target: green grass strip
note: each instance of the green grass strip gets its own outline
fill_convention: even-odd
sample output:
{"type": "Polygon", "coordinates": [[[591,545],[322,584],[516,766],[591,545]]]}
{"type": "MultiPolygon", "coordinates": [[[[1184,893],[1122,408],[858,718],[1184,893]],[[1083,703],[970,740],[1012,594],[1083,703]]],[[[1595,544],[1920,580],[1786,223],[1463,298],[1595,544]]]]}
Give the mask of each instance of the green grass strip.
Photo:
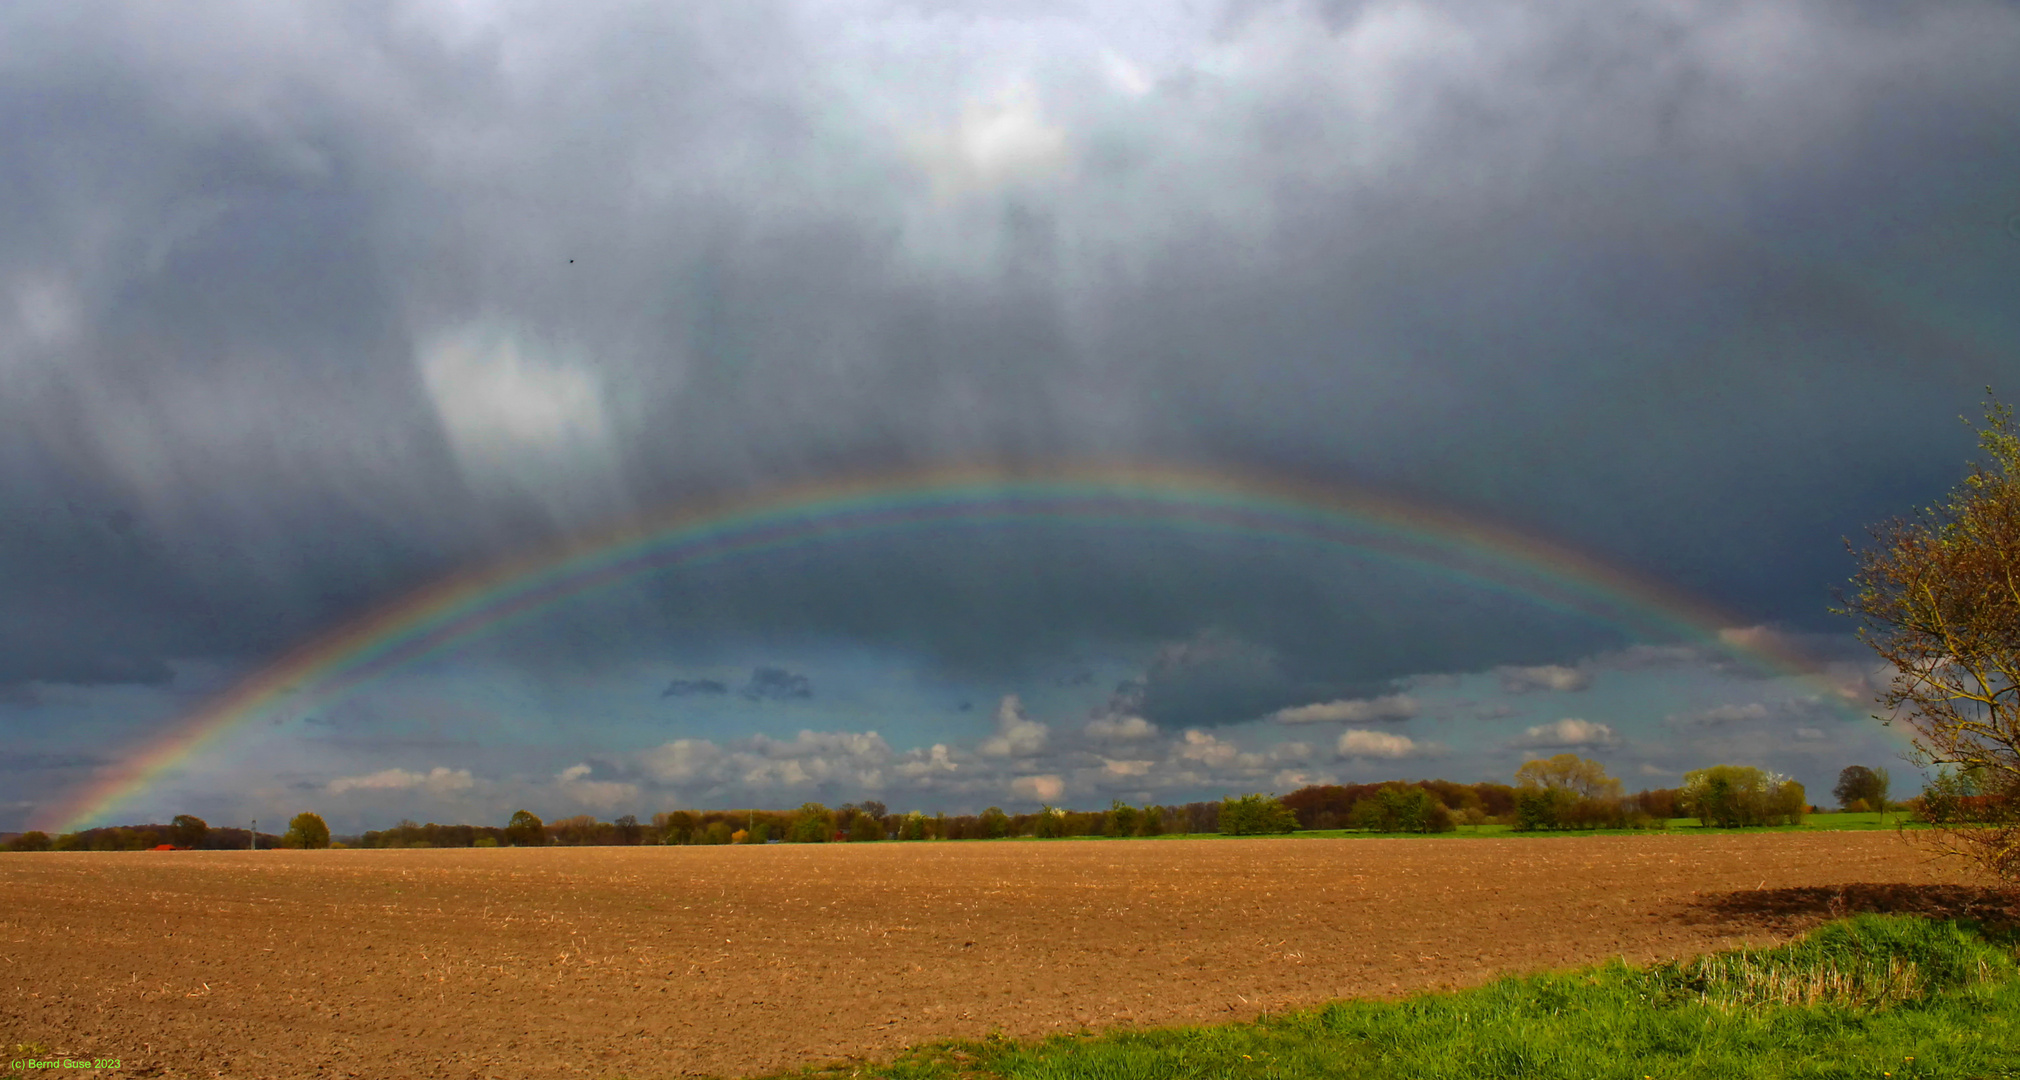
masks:
{"type": "Polygon", "coordinates": [[[2011,938],[1988,936],[1972,924],[1901,916],[1864,915],[1824,926],[1797,942],[1767,950],[1741,950],[1641,968],[1616,961],[1580,971],[1504,978],[1472,990],[1385,1001],[1346,1001],[1247,1023],[1060,1036],[1031,1044],[999,1039],[923,1047],[887,1064],[843,1064],[783,1076],[907,1080],[1175,1080],[1363,1078],[1535,1078],[1541,1080],[1666,1080],[1670,1078],[1860,1078],[1866,1080],[2020,1077],[2020,995],[2011,938]]]}

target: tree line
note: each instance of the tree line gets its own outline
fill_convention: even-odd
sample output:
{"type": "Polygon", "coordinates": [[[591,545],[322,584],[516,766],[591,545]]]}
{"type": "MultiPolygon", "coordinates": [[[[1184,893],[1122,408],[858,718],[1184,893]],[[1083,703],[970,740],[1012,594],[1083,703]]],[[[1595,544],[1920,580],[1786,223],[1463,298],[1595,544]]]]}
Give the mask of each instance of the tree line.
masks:
{"type": "MultiPolygon", "coordinates": [[[[259,834],[258,847],[466,848],[470,847],[692,845],[1093,837],[1148,837],[1189,834],[1263,835],[1305,831],[1356,830],[1372,833],[1442,833],[1466,826],[1501,824],[1519,831],[1665,828],[1672,819],[1695,817],[1704,826],[1731,828],[1799,824],[1810,810],[1801,783],[1752,766],[1718,765],[1686,774],[1682,786],[1627,794],[1600,762],[1568,753],[1526,762],[1514,773],[1514,784],[1462,783],[1439,779],[1303,787],[1281,798],[1260,793],[1175,805],[1112,803],[1107,809],[1084,811],[1045,806],[1034,812],[1013,814],[994,806],[972,815],[894,813],[876,799],[834,807],[811,801],[791,810],[682,810],[657,813],[648,823],[628,814],[607,822],[585,814],[547,822],[529,810],[516,811],[504,826],[403,822],[335,841],[323,819],[312,811],[297,814],[284,835],[259,834]]],[[[209,827],[201,818],[180,814],[170,824],[99,828],[51,837],[32,831],[7,840],[8,850],[244,849],[255,845],[246,829],[209,827]]],[[[1890,780],[1885,770],[1853,765],[1842,772],[1832,792],[1844,810],[1908,809],[1926,818],[1957,813],[1958,797],[1946,789],[1904,804],[1888,802],[1890,780]]]]}

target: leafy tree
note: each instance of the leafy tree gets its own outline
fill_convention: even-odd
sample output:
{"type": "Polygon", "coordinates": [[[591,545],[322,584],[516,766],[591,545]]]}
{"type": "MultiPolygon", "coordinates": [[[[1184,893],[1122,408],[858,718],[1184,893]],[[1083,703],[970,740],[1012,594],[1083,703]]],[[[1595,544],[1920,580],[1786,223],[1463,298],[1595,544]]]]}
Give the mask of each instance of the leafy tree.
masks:
{"type": "Polygon", "coordinates": [[[1750,766],[1718,765],[1685,774],[1679,800],[1685,810],[1705,825],[1729,828],[1801,823],[1806,807],[1806,796],[1802,785],[1793,780],[1750,766]]]}
{"type": "Polygon", "coordinates": [[[1111,836],[1124,837],[1136,835],[1138,826],[1138,810],[1118,798],[1112,801],[1107,822],[1107,834],[1111,836]]]}
{"type": "Polygon", "coordinates": [[[817,802],[807,802],[795,813],[788,837],[793,842],[827,842],[832,839],[835,832],[834,817],[825,805],[817,802]]]}
{"type": "Polygon", "coordinates": [[[681,845],[690,843],[699,824],[698,815],[688,811],[676,811],[658,816],[656,820],[659,825],[663,843],[669,845],[681,845]]]}
{"type": "Polygon", "coordinates": [[[1608,777],[1602,764],[1594,760],[1581,758],[1571,753],[1562,753],[1549,758],[1527,761],[1515,774],[1517,788],[1541,788],[1566,790],[1580,798],[1597,799],[1618,799],[1622,794],[1619,780],[1608,777]]]}
{"type": "Polygon", "coordinates": [[[1040,838],[1056,838],[1065,835],[1064,812],[1045,803],[1035,818],[1033,826],[1033,836],[1040,838]]]}
{"type": "Polygon", "coordinates": [[[1969,859],[2003,880],[2020,880],[2020,436],[2011,407],[1988,401],[1978,443],[1990,461],[1973,463],[1963,481],[1940,505],[1871,528],[1872,546],[1854,552],[1858,567],[1838,611],[1858,621],[1860,637],[1894,670],[1889,685],[1878,697],[1884,724],[1900,723],[1909,730],[1915,763],[1972,775],[1978,788],[1967,817],[1943,822],[1932,837],[1942,851],[1969,859]]]}
{"type": "Polygon", "coordinates": [[[1219,832],[1229,835],[1289,834],[1297,828],[1297,820],[1294,813],[1274,796],[1256,793],[1237,797],[1230,797],[1223,800],[1219,817],[1219,832]]]}
{"type": "Polygon", "coordinates": [[[1422,833],[1451,831],[1454,827],[1451,814],[1443,804],[1423,787],[1393,782],[1383,785],[1374,792],[1359,799],[1349,813],[1350,827],[1379,832],[1401,832],[1422,833]]]}
{"type": "Polygon", "coordinates": [[[514,846],[545,846],[547,842],[545,824],[540,817],[528,810],[522,809],[515,812],[510,818],[506,827],[507,841],[514,846]]]}
{"type": "Polygon", "coordinates": [[[913,811],[904,816],[900,829],[899,840],[921,840],[925,839],[927,828],[927,820],[921,812],[913,811]]]}
{"type": "Polygon", "coordinates": [[[1891,780],[1885,769],[1872,769],[1865,766],[1855,765],[1843,769],[1832,793],[1843,809],[1853,809],[1855,803],[1874,810],[1885,810],[1891,780]]]}
{"type": "Polygon", "coordinates": [[[616,819],[614,826],[620,843],[626,845],[639,845],[643,832],[643,828],[635,815],[627,814],[616,819]]]}
{"type": "Polygon", "coordinates": [[[47,851],[52,848],[52,841],[46,833],[38,830],[30,830],[11,839],[8,843],[8,850],[20,852],[47,851]]]}
{"type": "Polygon", "coordinates": [[[328,848],[330,841],[330,833],[327,825],[320,816],[312,812],[303,812],[291,819],[289,827],[283,838],[283,844],[292,848],[317,849],[328,848]]]}
{"type": "Polygon", "coordinates": [[[869,808],[873,806],[880,810],[884,805],[880,803],[867,803],[857,809],[849,828],[849,837],[851,841],[880,841],[886,839],[886,830],[881,814],[874,812],[869,808]]]}
{"type": "Polygon", "coordinates": [[[1001,808],[992,806],[985,809],[980,816],[979,824],[985,837],[992,839],[1007,837],[1010,831],[1010,818],[1001,808]]]}
{"type": "Polygon", "coordinates": [[[195,849],[201,847],[208,835],[209,827],[203,819],[187,814],[174,816],[171,823],[174,835],[173,843],[180,847],[195,849]]]}

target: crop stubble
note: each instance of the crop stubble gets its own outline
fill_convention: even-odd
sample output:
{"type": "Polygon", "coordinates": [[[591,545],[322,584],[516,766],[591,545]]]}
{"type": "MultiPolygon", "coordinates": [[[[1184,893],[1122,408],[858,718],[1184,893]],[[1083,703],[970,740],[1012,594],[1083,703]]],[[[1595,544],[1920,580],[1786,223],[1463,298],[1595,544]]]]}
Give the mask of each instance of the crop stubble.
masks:
{"type": "Polygon", "coordinates": [[[539,1077],[750,1073],[857,1055],[875,1057],[934,1039],[1231,1019],[1336,998],[1475,984],[1499,973],[1586,963],[1618,955],[1641,961],[1782,938],[1800,923],[1740,919],[1704,900],[1754,890],[1945,881],[1944,873],[1891,833],[1387,840],[1294,839],[307,852],[67,853],[0,856],[0,1034],[125,1060],[127,1076],[539,1077]]]}

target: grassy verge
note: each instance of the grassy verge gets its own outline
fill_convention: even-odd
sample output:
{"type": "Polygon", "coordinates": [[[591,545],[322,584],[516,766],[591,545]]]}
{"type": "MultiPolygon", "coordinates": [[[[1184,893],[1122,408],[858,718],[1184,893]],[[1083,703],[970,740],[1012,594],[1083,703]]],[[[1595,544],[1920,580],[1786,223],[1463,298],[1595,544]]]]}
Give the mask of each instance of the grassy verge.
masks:
{"type": "Polygon", "coordinates": [[[1058,1037],[1035,1043],[995,1040],[924,1047],[885,1065],[846,1064],[781,1075],[802,1078],[883,1077],[892,1080],[1134,1080],[1360,1078],[1503,1078],[1633,1080],[1676,1077],[1871,1078],[1878,1080],[2020,1077],[2020,990],[2011,938],[1988,936],[1968,923],[1867,915],[1825,926],[1787,947],[1716,954],[1682,963],[1637,968],[1616,962],[1576,972],[1505,978],[1473,990],[1390,1001],[1350,1001],[1246,1023],[1058,1037]]]}

